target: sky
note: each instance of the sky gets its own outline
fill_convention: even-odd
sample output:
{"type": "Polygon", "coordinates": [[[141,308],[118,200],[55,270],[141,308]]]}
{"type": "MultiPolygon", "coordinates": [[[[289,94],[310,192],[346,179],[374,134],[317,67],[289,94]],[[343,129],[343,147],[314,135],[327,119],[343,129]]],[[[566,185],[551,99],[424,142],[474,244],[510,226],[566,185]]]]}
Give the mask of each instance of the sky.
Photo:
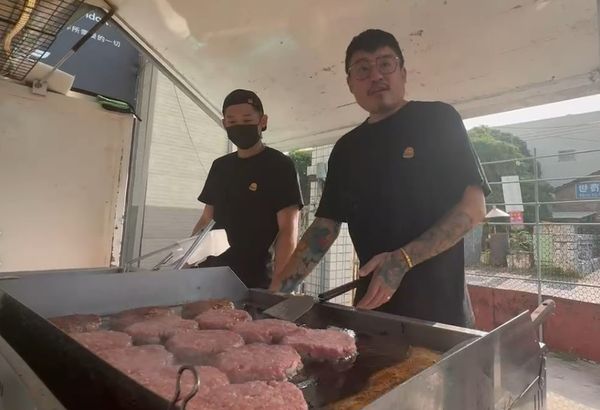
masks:
{"type": "Polygon", "coordinates": [[[464,120],[465,127],[468,129],[478,126],[484,125],[491,126],[497,126],[520,123],[558,117],[573,114],[578,114],[596,111],[600,111],[600,94],[584,97],[548,104],[494,114],[472,118],[464,120]]]}

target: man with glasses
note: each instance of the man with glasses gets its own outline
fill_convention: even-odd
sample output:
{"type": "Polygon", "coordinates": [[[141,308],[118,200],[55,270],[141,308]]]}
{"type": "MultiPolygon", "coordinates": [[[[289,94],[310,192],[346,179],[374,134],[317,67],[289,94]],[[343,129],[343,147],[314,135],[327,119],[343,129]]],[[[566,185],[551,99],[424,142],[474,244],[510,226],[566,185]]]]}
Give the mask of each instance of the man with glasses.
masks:
{"type": "Polygon", "coordinates": [[[394,35],[380,30],[368,30],[353,38],[346,52],[347,83],[358,104],[369,113],[368,119],[340,139],[335,145],[329,158],[327,179],[315,220],[303,236],[286,267],[272,281],[270,290],[290,292],[311,272],[338,236],[341,224],[346,221],[360,261],[359,275],[365,278],[356,290],[355,305],[360,308],[375,309],[395,314],[462,326],[473,326],[473,316],[465,283],[462,237],[485,217],[485,196],[490,190],[469,140],[460,116],[452,106],[439,102],[406,101],[405,96],[406,72],[402,53],[394,35]]]}

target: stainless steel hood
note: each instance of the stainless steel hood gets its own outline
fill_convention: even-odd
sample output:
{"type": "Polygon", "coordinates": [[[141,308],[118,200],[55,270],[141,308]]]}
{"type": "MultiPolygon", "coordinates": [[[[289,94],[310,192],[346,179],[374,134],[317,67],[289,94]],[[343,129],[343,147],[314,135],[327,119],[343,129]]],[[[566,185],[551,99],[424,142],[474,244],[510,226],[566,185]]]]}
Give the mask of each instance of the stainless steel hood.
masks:
{"type": "MultiPolygon", "coordinates": [[[[270,127],[264,138],[272,145],[284,150],[330,143],[364,119],[366,114],[356,105],[346,85],[343,61],[346,46],[354,35],[367,28],[382,28],[395,34],[404,50],[408,72],[408,94],[411,99],[440,100],[455,104],[464,118],[597,93],[599,89],[599,54],[597,2],[593,0],[480,1],[474,0],[389,1],[385,0],[292,0],[284,2],[272,0],[245,1],[149,0],[109,0],[116,9],[116,19],[162,67],[174,77],[215,121],[219,121],[222,98],[235,87],[252,88],[261,96],[270,119],[270,127]]],[[[108,5],[104,0],[87,0],[96,5],[108,5]]]]}

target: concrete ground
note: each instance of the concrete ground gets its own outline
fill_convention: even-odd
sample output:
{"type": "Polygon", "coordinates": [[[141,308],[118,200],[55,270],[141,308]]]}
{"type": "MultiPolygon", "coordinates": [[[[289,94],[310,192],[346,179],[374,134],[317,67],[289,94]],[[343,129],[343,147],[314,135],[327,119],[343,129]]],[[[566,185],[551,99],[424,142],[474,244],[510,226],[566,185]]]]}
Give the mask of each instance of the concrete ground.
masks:
{"type": "Polygon", "coordinates": [[[547,381],[548,393],[547,410],[589,410],[591,409],[600,410],[600,364],[585,361],[559,354],[549,353],[547,363],[547,381]]]}

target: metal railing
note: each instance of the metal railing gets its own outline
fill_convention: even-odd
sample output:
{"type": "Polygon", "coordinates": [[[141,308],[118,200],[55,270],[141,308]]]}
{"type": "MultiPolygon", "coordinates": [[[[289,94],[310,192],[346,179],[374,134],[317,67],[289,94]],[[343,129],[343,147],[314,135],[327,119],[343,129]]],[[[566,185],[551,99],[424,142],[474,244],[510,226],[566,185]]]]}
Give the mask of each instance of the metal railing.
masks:
{"type": "MultiPolygon", "coordinates": [[[[480,258],[475,264],[473,254],[466,265],[467,280],[471,283],[485,286],[519,290],[537,293],[540,303],[543,296],[554,296],[600,304],[600,195],[586,199],[577,198],[578,182],[600,182],[600,175],[584,175],[544,178],[541,174],[538,160],[557,158],[560,154],[537,156],[535,149],[532,157],[483,162],[484,169],[489,170],[500,164],[533,162],[533,177],[526,175],[518,181],[520,188],[533,187],[533,200],[523,200],[519,202],[495,201],[487,204],[488,208],[521,205],[524,210],[533,211],[533,216],[521,222],[495,221],[487,220],[466,238],[465,251],[469,253],[469,240],[473,241],[479,237],[481,241],[480,258]],[[566,183],[551,190],[555,196],[563,191],[562,198],[546,197],[542,198],[540,193],[543,185],[562,180],[566,183]],[[572,213],[572,219],[542,218],[542,209],[547,211],[572,213]],[[572,198],[565,193],[571,188],[572,198]],[[492,257],[492,246],[497,254],[492,257]]],[[[598,155],[597,165],[600,171],[600,148],[568,153],[576,158],[583,155],[598,155]]],[[[493,190],[500,189],[503,185],[518,183],[514,181],[490,181],[493,190]]]]}
{"type": "MultiPolygon", "coordinates": [[[[556,190],[545,185],[562,181],[575,187],[578,181],[600,181],[600,175],[580,175],[584,172],[565,172],[565,176],[543,177],[538,164],[539,159],[550,160],[561,156],[559,154],[538,156],[535,150],[531,157],[485,162],[481,164],[487,170],[500,164],[533,162],[533,166],[528,168],[528,175],[520,175],[519,181],[490,181],[494,191],[502,190],[503,184],[518,183],[523,191],[527,193],[524,200],[507,203],[503,196],[495,195],[496,200],[487,203],[488,209],[494,206],[522,205],[529,217],[517,225],[506,220],[485,222],[467,236],[465,250],[478,241],[480,246],[476,256],[466,266],[467,279],[471,284],[537,293],[540,303],[543,296],[559,297],[600,304],[600,254],[600,199],[581,199],[566,197],[557,198],[541,193],[556,190]],[[597,210],[597,219],[573,220],[545,219],[543,211],[577,208],[584,205],[597,210]],[[495,266],[485,259],[491,254],[486,240],[492,230],[504,232],[506,241],[502,263],[495,266]],[[519,242],[518,235],[527,240],[519,242]]],[[[305,290],[310,294],[326,290],[338,281],[351,279],[347,263],[321,263],[305,283],[305,290]]],[[[320,185],[312,181],[310,203],[303,210],[303,231],[308,225],[320,200],[320,185]]],[[[351,245],[335,248],[329,256],[334,260],[348,260],[346,253],[354,253],[351,245]]],[[[313,164],[327,161],[331,147],[318,147],[313,155],[313,164]]],[[[578,158],[583,155],[597,155],[600,170],[600,149],[578,151],[568,153],[578,158]]],[[[495,172],[496,178],[501,179],[502,173],[495,172]]]]}

